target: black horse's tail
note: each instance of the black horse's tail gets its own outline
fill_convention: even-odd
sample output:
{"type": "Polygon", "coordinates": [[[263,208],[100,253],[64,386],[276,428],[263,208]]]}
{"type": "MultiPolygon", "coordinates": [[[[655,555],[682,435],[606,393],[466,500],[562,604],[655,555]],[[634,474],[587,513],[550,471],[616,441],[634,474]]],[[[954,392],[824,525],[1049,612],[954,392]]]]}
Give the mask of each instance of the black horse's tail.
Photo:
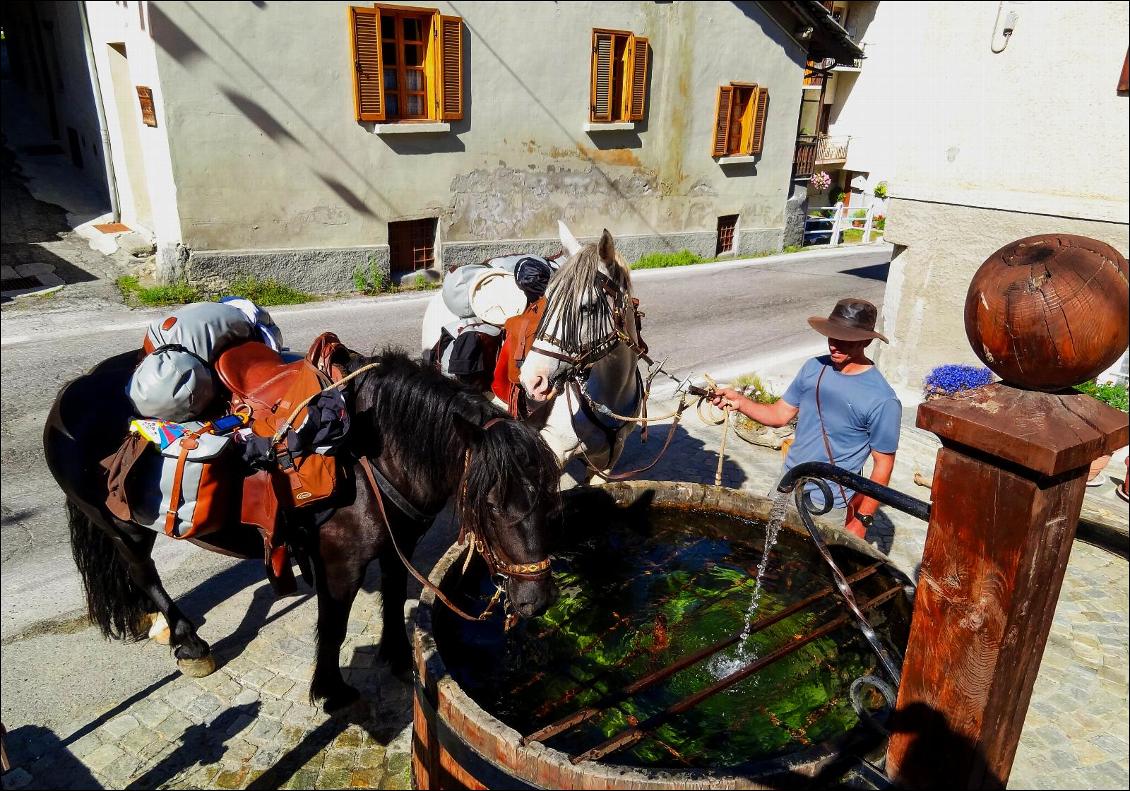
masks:
{"type": "Polygon", "coordinates": [[[149,598],[132,580],[127,562],[118,549],[112,537],[85,514],[75,503],[68,499],[67,504],[73,557],[83,582],[90,621],[108,638],[134,641],[146,636],[142,618],[155,607],[149,598]]]}

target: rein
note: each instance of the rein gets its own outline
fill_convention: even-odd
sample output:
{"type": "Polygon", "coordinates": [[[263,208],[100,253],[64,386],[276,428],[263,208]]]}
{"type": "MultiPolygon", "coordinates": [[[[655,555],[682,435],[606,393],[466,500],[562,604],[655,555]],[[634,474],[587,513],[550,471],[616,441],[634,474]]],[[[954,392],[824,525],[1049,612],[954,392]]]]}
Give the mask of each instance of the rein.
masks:
{"type": "MultiPolygon", "coordinates": [[[[384,496],[388,497],[404,514],[417,523],[430,523],[438,513],[427,514],[414,507],[379,470],[376,464],[362,455],[361,466],[376,500],[379,512],[395,552],[406,569],[422,586],[429,590],[456,615],[468,621],[483,621],[490,617],[494,609],[505,595],[504,584],[511,577],[535,581],[549,574],[551,562],[549,556],[537,562],[517,564],[502,560],[493,546],[474,531],[461,527],[458,544],[468,543],[468,552],[463,568],[464,573],[476,550],[486,563],[496,589],[485,609],[477,617],[470,615],[456,605],[436,586],[417,570],[399,547],[383,502],[384,496]]],[[[467,470],[471,462],[471,452],[468,448],[465,456],[463,489],[465,494],[467,470]]],[[[484,431],[503,419],[494,417],[483,426],[484,431]]],[[[508,612],[508,602],[502,603],[507,612],[507,629],[515,617],[508,612]]]]}

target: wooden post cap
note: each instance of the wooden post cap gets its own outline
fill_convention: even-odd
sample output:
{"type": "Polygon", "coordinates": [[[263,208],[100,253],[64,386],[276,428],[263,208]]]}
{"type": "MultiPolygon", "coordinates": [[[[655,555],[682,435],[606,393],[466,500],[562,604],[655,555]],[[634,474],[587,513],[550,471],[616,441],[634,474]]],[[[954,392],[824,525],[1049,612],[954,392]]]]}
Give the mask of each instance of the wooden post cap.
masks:
{"type": "Polygon", "coordinates": [[[1022,389],[1001,382],[967,391],[956,397],[934,399],[918,406],[917,427],[934,432],[946,446],[959,445],[1049,477],[1087,465],[1096,458],[1128,444],[1130,433],[1127,414],[1082,393],[1048,393],[1022,389]]]}

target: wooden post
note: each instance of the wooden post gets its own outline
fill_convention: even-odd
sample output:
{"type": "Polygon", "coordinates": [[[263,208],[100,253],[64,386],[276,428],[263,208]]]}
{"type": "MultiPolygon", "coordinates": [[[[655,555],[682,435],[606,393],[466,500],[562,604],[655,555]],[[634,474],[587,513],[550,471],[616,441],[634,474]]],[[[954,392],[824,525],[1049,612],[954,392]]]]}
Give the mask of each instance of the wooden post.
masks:
{"type": "Polygon", "coordinates": [[[1083,394],[1048,394],[999,383],[971,391],[967,397],[937,399],[919,406],[917,426],[935,432],[942,440],[933,479],[933,505],[920,572],[910,636],[887,756],[887,774],[909,788],[1005,788],[1051,625],[1081,508],[1088,465],[1093,459],[1128,443],[1127,415],[1083,394]]]}

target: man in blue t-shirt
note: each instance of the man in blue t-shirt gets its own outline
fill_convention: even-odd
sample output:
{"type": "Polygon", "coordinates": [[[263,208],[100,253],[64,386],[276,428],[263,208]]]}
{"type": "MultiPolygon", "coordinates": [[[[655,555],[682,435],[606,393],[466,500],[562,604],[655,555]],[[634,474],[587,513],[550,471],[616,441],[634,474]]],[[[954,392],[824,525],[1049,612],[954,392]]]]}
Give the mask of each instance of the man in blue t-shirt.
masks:
{"type": "MultiPolygon", "coordinates": [[[[829,318],[809,317],[809,325],[828,338],[829,355],[808,359],[779,402],[761,405],[731,389],[719,390],[713,400],[716,406],[728,406],[766,426],[779,427],[798,417],[797,430],[784,464],[785,471],[802,462],[827,461],[852,472],[861,473],[869,455],[874,464],[869,479],[883,485],[889,484],[898,444],[901,420],[901,405],[895,393],[864,352],[874,337],[888,343],[885,337],[874,330],[878,311],[872,303],[858,299],[839,300],[829,318]]],[[[827,515],[843,524],[851,532],[864,538],[879,502],[832,483],[834,510],[827,515]]],[[[810,486],[811,496],[816,505],[823,505],[823,496],[815,486],[810,486]]]]}

